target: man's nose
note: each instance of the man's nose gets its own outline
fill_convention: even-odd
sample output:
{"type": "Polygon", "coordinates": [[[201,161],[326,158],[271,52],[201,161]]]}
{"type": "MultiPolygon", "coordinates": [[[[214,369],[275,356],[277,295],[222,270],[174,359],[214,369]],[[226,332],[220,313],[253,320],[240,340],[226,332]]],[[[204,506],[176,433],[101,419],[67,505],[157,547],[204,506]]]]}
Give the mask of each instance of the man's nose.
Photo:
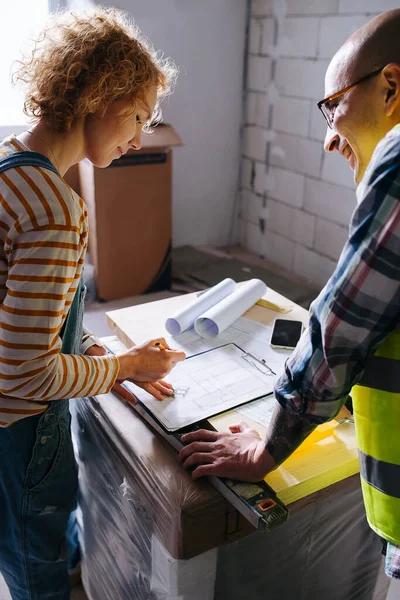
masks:
{"type": "Polygon", "coordinates": [[[328,126],[327,131],[324,143],[324,148],[326,152],[334,152],[334,151],[339,149],[339,145],[340,141],[339,135],[334,131],[336,130],[330,129],[328,126]]]}

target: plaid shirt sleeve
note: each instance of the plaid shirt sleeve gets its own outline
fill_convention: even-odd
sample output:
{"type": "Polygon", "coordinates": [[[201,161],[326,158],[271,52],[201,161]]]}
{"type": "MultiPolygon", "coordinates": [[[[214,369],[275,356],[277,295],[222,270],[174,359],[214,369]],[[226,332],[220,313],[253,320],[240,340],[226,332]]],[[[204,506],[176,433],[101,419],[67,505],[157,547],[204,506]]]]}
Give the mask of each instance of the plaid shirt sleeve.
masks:
{"type": "Polygon", "coordinates": [[[304,333],[297,347],[285,365],[285,370],[276,383],[275,396],[285,411],[305,417],[312,423],[318,424],[330,420],[336,415],[347,398],[353,385],[360,381],[368,358],[379,346],[388,334],[399,328],[400,314],[400,126],[396,126],[377,146],[364,177],[357,190],[358,205],[353,215],[349,231],[349,237],[343,249],[334,273],[318,297],[311,305],[309,327],[304,333]]]}
{"type": "Polygon", "coordinates": [[[388,541],[386,550],[385,569],[385,573],[392,578],[400,579],[400,547],[389,542],[388,541]]]}

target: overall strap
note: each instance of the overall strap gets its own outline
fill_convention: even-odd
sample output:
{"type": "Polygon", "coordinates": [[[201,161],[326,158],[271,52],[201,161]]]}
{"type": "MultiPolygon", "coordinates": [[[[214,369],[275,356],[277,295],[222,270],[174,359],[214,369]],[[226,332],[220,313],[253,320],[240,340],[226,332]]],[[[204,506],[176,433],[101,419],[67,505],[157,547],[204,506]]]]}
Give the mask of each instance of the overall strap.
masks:
{"type": "Polygon", "coordinates": [[[36,152],[26,151],[20,151],[0,159],[0,173],[12,168],[27,166],[41,167],[52,171],[57,174],[59,174],[59,172],[50,160],[42,154],[36,152]]]}

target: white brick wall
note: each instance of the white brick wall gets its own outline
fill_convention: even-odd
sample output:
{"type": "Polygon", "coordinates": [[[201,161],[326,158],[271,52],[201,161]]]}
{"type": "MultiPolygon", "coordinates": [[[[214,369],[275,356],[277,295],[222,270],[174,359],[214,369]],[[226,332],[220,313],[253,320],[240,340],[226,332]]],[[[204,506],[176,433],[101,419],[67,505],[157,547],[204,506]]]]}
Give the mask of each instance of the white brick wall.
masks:
{"type": "Polygon", "coordinates": [[[321,166],[322,148],[319,142],[283,133],[278,133],[272,143],[271,158],[271,165],[289,169],[289,170],[310,175],[318,176],[321,166]]]}
{"type": "Polygon", "coordinates": [[[247,88],[250,90],[266,91],[268,84],[270,80],[270,73],[271,63],[270,58],[266,57],[259,56],[255,56],[249,55],[248,73],[248,77],[247,88]]]}
{"type": "Polygon", "coordinates": [[[274,233],[270,231],[266,231],[264,236],[262,238],[259,251],[261,255],[288,271],[293,271],[294,257],[295,246],[294,242],[274,233]]]}
{"type": "Polygon", "coordinates": [[[315,250],[319,251],[321,254],[333,259],[337,259],[348,237],[348,229],[332,223],[332,222],[317,218],[316,225],[315,250]]]}
{"type": "Polygon", "coordinates": [[[345,42],[348,37],[370,20],[370,17],[362,15],[358,15],[354,16],[330,16],[321,19],[319,46],[319,56],[330,60],[343,43],[345,42]]]}
{"type": "Polygon", "coordinates": [[[321,287],[322,288],[334,271],[336,265],[336,261],[326,258],[316,251],[311,250],[297,244],[294,254],[294,264],[293,269],[295,273],[321,287]]]}
{"type": "Polygon", "coordinates": [[[240,214],[241,218],[254,224],[258,225],[261,207],[261,198],[255,194],[247,190],[242,190],[241,195],[241,203],[240,214]]]}
{"type": "Polygon", "coordinates": [[[356,199],[354,191],[348,188],[341,186],[324,182],[320,180],[307,177],[305,182],[304,201],[304,209],[312,214],[316,215],[343,226],[348,226],[353,212],[356,206],[356,199]]]}
{"type": "Polygon", "coordinates": [[[279,103],[274,106],[272,125],[274,130],[294,134],[294,135],[306,137],[308,133],[310,117],[310,113],[311,103],[307,100],[296,98],[282,97],[279,103]]]}
{"type": "Polygon", "coordinates": [[[273,232],[296,242],[307,247],[311,248],[313,244],[316,218],[312,215],[278,202],[272,200],[268,200],[267,221],[266,220],[267,229],[273,232]]]}
{"type": "Polygon", "coordinates": [[[312,15],[335,14],[337,13],[338,9],[339,0],[286,0],[287,8],[287,15],[312,15]]]}
{"type": "Polygon", "coordinates": [[[252,0],[252,6],[251,11],[253,16],[263,16],[272,15],[274,6],[274,0],[252,0]]]}
{"type": "Polygon", "coordinates": [[[303,206],[304,196],[305,175],[292,172],[286,169],[282,169],[275,167],[270,167],[265,177],[265,190],[269,197],[300,209],[303,206]]]}
{"type": "Polygon", "coordinates": [[[399,8],[398,2],[391,0],[340,0],[339,5],[339,13],[345,13],[349,14],[356,13],[372,13],[372,16],[391,9],[399,8]]]}
{"type": "Polygon", "coordinates": [[[318,44],[319,22],[318,18],[289,18],[284,19],[282,33],[279,45],[279,51],[282,56],[302,57],[313,58],[316,54],[318,44]]]}
{"type": "Polygon", "coordinates": [[[243,152],[246,157],[252,158],[261,161],[265,161],[265,148],[266,144],[265,139],[265,131],[260,128],[250,126],[246,127],[244,135],[244,145],[243,152]]]}
{"type": "Polygon", "coordinates": [[[387,0],[273,0],[252,0],[249,33],[249,48],[245,126],[242,153],[242,189],[238,232],[241,244],[247,249],[260,255],[322,287],[332,273],[346,239],[351,216],[356,206],[355,187],[352,173],[345,159],[337,153],[324,153],[323,143],[327,130],[325,122],[315,103],[324,96],[324,77],[329,61],[349,35],[382,11],[397,7],[398,3],[387,0]],[[264,201],[267,207],[264,233],[259,222],[264,201]]]}
{"type": "Polygon", "coordinates": [[[307,98],[314,100],[318,100],[324,97],[324,77],[329,61],[324,60],[318,61],[303,59],[296,59],[282,58],[278,60],[276,78],[279,91],[284,95],[307,98]]]}

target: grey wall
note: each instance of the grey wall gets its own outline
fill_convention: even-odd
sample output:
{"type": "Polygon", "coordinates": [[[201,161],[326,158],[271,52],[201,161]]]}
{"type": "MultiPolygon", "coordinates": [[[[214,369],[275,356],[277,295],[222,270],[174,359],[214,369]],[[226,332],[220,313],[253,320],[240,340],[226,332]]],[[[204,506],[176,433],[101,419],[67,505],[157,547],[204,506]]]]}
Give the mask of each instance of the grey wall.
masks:
{"type": "Polygon", "coordinates": [[[181,72],[175,92],[163,106],[164,121],[173,124],[185,144],[183,148],[177,148],[174,152],[174,172],[173,243],[176,247],[185,244],[202,245],[209,244],[222,245],[227,242],[230,222],[236,189],[239,160],[239,134],[241,115],[242,81],[244,43],[246,24],[246,0],[120,0],[112,4],[131,13],[142,30],[152,41],[155,47],[163,50],[166,56],[171,56],[181,67],[181,72]]]}

